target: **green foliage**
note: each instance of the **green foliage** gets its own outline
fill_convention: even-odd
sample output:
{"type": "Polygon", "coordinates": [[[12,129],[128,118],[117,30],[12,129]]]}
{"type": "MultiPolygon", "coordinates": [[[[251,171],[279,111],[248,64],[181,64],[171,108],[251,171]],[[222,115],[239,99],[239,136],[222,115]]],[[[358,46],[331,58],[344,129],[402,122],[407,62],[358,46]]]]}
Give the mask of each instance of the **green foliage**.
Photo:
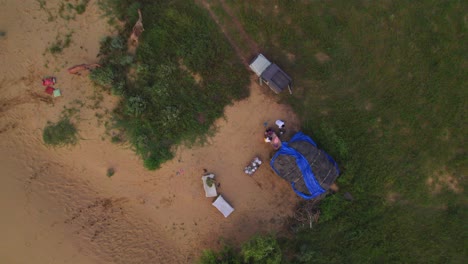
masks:
{"type": "Polygon", "coordinates": [[[95,69],[89,74],[89,78],[95,83],[100,86],[108,88],[112,86],[113,86],[115,76],[112,68],[110,67],[105,66],[103,67],[99,67],[95,69]]]}
{"type": "Polygon", "coordinates": [[[212,187],[216,182],[215,178],[208,177],[206,180],[206,183],[208,187],[212,187]]]}
{"type": "Polygon", "coordinates": [[[46,126],[43,131],[43,140],[47,145],[56,146],[72,145],[76,144],[78,140],[77,135],[77,130],[74,124],[70,122],[69,118],[64,118],[56,123],[48,122],[46,126]]]}
{"type": "Polygon", "coordinates": [[[270,264],[277,264],[281,263],[282,253],[278,243],[273,236],[254,236],[253,238],[242,246],[242,253],[245,263],[254,263],[263,264],[261,263],[270,264]]]}
{"type": "Polygon", "coordinates": [[[66,20],[75,19],[76,15],[83,14],[86,10],[87,5],[89,2],[89,0],[67,0],[67,2],[60,2],[59,5],[58,13],[60,17],[66,20]]]}
{"type": "Polygon", "coordinates": [[[205,250],[202,254],[199,261],[197,262],[200,264],[240,264],[241,262],[239,254],[236,253],[232,247],[228,246],[224,246],[224,248],[218,252],[217,252],[210,250],[205,250]]]}
{"type": "Polygon", "coordinates": [[[257,264],[277,264],[282,263],[282,252],[278,242],[273,235],[256,235],[242,245],[242,251],[239,253],[230,246],[224,245],[223,249],[218,252],[211,250],[204,251],[198,262],[201,264],[210,264],[214,263],[219,264],[239,264],[243,263],[248,264],[248,263],[257,264]]]}
{"type": "Polygon", "coordinates": [[[114,168],[108,168],[107,173],[106,174],[108,178],[109,176],[109,178],[113,176],[115,173],[115,172],[114,168]]]}
{"type": "Polygon", "coordinates": [[[58,54],[62,52],[65,48],[69,47],[71,43],[71,39],[73,32],[68,32],[64,37],[64,38],[59,34],[58,36],[57,34],[56,40],[49,46],[47,50],[52,54],[58,54]]]}
{"type": "Polygon", "coordinates": [[[222,34],[206,12],[194,3],[185,1],[161,2],[144,2],[135,4],[130,1],[99,1],[112,11],[117,18],[126,20],[126,26],[119,36],[106,38],[101,42],[100,55],[102,67],[95,70],[89,76],[97,84],[111,90],[113,94],[122,96],[121,101],[114,114],[116,128],[124,132],[126,138],[143,160],[145,167],[152,170],[157,169],[163,162],[173,158],[172,148],[176,145],[182,143],[192,144],[201,141],[209,133],[212,123],[223,114],[225,105],[230,104],[233,100],[243,98],[248,95],[247,85],[249,80],[247,72],[233,52],[222,34]],[[127,36],[138,16],[136,11],[139,7],[142,11],[145,25],[145,30],[140,39],[135,57],[127,52],[126,40],[122,36],[127,36]],[[192,76],[192,72],[202,76],[202,81],[198,84],[192,76]]]}
{"type": "Polygon", "coordinates": [[[142,114],[145,111],[146,107],[146,103],[142,98],[138,96],[133,96],[135,97],[131,97],[126,100],[127,104],[126,105],[126,113],[130,115],[138,116],[142,114]]]}
{"type": "Polygon", "coordinates": [[[117,25],[116,20],[123,21],[136,20],[138,16],[137,9],[141,8],[141,3],[131,0],[98,0],[97,3],[100,8],[104,13],[104,15],[108,17],[108,22],[112,25],[117,25]]]}

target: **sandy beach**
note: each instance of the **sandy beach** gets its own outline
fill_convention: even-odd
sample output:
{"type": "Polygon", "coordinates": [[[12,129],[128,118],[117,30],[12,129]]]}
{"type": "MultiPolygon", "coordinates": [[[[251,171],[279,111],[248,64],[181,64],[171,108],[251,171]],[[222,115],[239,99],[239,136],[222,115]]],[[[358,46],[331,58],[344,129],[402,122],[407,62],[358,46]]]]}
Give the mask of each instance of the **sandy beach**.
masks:
{"type": "Polygon", "coordinates": [[[270,91],[252,81],[250,97],[225,108],[225,118],[216,121],[216,134],[203,146],[181,146],[176,149],[176,158],[166,163],[158,171],[147,171],[130,146],[111,143],[104,125],[118,98],[99,91],[85,76],[68,75],[67,68],[77,64],[98,62],[99,40],[114,32],[102,16],[95,1],[90,1],[84,13],[68,20],[57,15],[60,1],[49,1],[41,8],[40,1],[30,0],[21,1],[0,0],[0,30],[6,34],[0,37],[0,121],[0,203],[3,210],[0,219],[0,262],[8,263],[193,263],[204,249],[220,248],[223,241],[241,243],[254,234],[279,231],[291,214],[298,199],[287,183],[273,173],[268,164],[272,150],[262,139],[265,123],[273,126],[276,119],[286,120],[290,129],[298,129],[299,120],[289,108],[276,102],[270,91]],[[78,108],[79,112],[75,118],[80,140],[76,146],[57,148],[46,147],[42,139],[42,131],[48,121],[56,122],[65,108],[78,108]],[[204,197],[201,178],[205,171],[215,173],[220,184],[218,190],[236,210],[226,219],[210,204],[214,199],[204,197]],[[43,76],[54,75],[64,96],[55,99],[45,93],[41,81],[43,76]],[[61,53],[53,55],[46,50],[58,39],[63,38],[70,33],[71,43],[61,53]],[[243,169],[255,155],[266,161],[252,177],[244,174],[243,169]],[[115,176],[106,176],[107,168],[115,168],[115,176]]]}

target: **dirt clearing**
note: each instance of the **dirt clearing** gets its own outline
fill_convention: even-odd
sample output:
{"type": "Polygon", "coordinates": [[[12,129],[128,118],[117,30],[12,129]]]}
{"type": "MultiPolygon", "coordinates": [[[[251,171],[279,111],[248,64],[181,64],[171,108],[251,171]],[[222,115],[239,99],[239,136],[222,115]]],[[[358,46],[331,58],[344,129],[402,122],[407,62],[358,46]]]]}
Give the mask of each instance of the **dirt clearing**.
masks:
{"type": "Polygon", "coordinates": [[[0,31],[7,32],[0,40],[0,92],[0,103],[1,205],[4,210],[0,223],[0,259],[9,263],[164,263],[182,263],[193,262],[203,249],[220,247],[220,238],[240,243],[255,233],[280,230],[287,217],[291,215],[297,199],[289,185],[274,174],[266,163],[251,177],[244,174],[243,169],[256,154],[268,163],[272,151],[262,138],[265,125],[274,125],[274,121],[279,118],[287,121],[289,129],[297,128],[299,122],[290,109],[265,96],[264,91],[252,82],[250,97],[226,108],[225,118],[216,121],[217,133],[205,146],[179,147],[175,159],[164,164],[160,170],[151,172],[144,169],[141,161],[127,146],[112,144],[103,124],[116,103],[116,97],[98,95],[86,76],[69,75],[67,68],[82,63],[96,63],[100,38],[113,33],[101,16],[95,1],[90,1],[84,13],[70,20],[59,16],[60,1],[48,1],[44,7],[41,1],[28,0],[24,1],[0,1],[0,31]],[[48,121],[56,122],[65,108],[75,110],[80,139],[78,145],[68,148],[48,148],[42,142],[42,130],[48,121]],[[236,209],[229,218],[225,218],[211,205],[212,199],[205,198],[200,178],[205,170],[215,173],[221,186],[218,190],[236,209]],[[57,76],[57,87],[62,90],[63,97],[53,99],[43,92],[41,80],[46,75],[57,76]],[[49,52],[59,35],[61,39],[70,34],[70,44],[54,55],[49,52]],[[107,168],[114,168],[115,174],[111,177],[106,176],[107,168]]]}

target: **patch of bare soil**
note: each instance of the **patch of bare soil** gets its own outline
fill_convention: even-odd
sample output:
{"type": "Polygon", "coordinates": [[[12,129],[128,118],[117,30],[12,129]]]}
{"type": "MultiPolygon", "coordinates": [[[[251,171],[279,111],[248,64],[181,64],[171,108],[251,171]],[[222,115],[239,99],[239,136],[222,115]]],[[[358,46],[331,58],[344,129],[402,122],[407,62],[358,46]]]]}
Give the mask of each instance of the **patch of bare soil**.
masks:
{"type": "Polygon", "coordinates": [[[296,60],[296,55],[290,52],[285,52],[286,55],[289,61],[292,63],[296,60]]]}
{"type": "Polygon", "coordinates": [[[322,52],[319,52],[315,54],[315,58],[316,58],[318,62],[323,63],[327,62],[331,59],[330,58],[326,53],[322,52]]]}
{"type": "Polygon", "coordinates": [[[203,80],[202,76],[198,73],[193,72],[184,64],[183,59],[179,59],[179,61],[178,61],[180,69],[184,70],[185,71],[190,74],[197,84],[201,84],[201,83],[203,80]]]}
{"type": "Polygon", "coordinates": [[[427,179],[426,183],[430,189],[432,194],[437,194],[441,192],[443,187],[445,187],[454,192],[458,194],[462,193],[464,191],[463,190],[459,183],[457,179],[444,168],[444,169],[434,172],[434,174],[427,179]]]}
{"type": "Polygon", "coordinates": [[[6,37],[0,38],[0,85],[0,156],[1,173],[0,178],[0,205],[3,211],[0,221],[0,259],[7,263],[193,263],[203,249],[220,247],[220,239],[241,243],[257,232],[279,231],[288,217],[292,215],[298,199],[287,183],[275,175],[267,164],[273,150],[262,141],[265,125],[273,125],[276,119],[286,119],[289,131],[298,129],[298,119],[289,108],[264,95],[254,83],[251,87],[251,96],[226,108],[225,118],[216,121],[217,133],[205,146],[179,147],[175,159],[164,164],[160,170],[151,172],[144,169],[141,161],[127,145],[112,144],[106,134],[105,121],[117,102],[117,98],[97,93],[86,76],[71,75],[66,70],[73,65],[96,63],[100,38],[113,33],[101,16],[95,1],[91,0],[84,14],[76,16],[76,20],[66,20],[56,16],[61,0],[46,1],[46,6],[41,8],[41,0],[10,1],[0,0],[0,30],[6,32],[6,37]],[[45,146],[42,140],[42,131],[48,120],[56,122],[65,108],[78,112],[74,119],[79,130],[80,142],[75,147],[53,148],[45,146]],[[201,178],[206,170],[216,174],[220,186],[218,190],[236,210],[226,219],[211,205],[212,199],[205,198],[201,178]],[[70,46],[54,56],[46,51],[56,38],[58,32],[72,32],[70,46]],[[46,95],[40,79],[53,74],[57,79],[56,87],[62,90],[63,97],[53,98],[46,95]],[[244,174],[243,169],[255,155],[266,161],[252,177],[244,174]],[[108,168],[114,168],[115,174],[111,177],[106,176],[108,168]]]}

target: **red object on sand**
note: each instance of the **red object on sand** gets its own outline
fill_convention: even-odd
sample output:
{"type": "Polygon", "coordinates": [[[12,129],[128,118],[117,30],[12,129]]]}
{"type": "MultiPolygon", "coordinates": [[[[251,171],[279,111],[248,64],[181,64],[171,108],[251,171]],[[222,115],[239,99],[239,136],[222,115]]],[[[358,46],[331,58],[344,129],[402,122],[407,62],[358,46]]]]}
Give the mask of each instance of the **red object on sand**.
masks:
{"type": "Polygon", "coordinates": [[[56,78],[54,77],[47,77],[42,80],[43,86],[50,86],[55,84],[56,82],[56,78]]]}
{"type": "Polygon", "coordinates": [[[45,92],[50,95],[52,95],[55,89],[53,87],[49,86],[45,89],[45,92]]]}

